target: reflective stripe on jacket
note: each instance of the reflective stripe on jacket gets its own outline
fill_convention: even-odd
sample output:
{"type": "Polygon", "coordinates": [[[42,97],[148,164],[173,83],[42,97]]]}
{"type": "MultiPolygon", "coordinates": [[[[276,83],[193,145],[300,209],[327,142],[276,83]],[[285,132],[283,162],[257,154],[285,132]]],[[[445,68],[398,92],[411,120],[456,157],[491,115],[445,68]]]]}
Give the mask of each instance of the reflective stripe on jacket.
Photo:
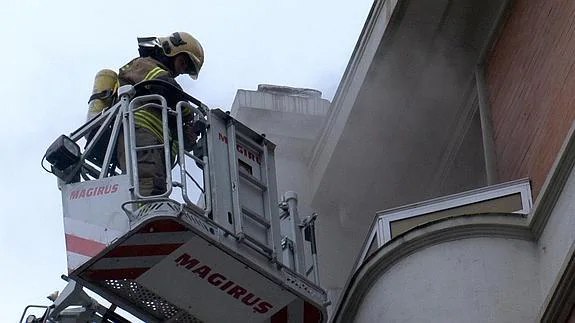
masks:
{"type": "MultiPolygon", "coordinates": [[[[120,69],[118,75],[118,79],[120,86],[129,84],[134,85],[142,81],[157,79],[161,79],[170,83],[181,90],[181,86],[177,83],[164,65],[158,61],[150,57],[139,57],[134,59],[120,69]]],[[[145,128],[151,131],[158,139],[163,140],[161,111],[157,109],[149,108],[137,110],[134,114],[134,118],[136,126],[145,128]]],[[[190,121],[192,114],[190,108],[185,108],[182,112],[184,122],[190,121]]],[[[167,95],[163,94],[165,98],[172,109],[179,99],[171,97],[165,97],[167,95]]],[[[172,154],[174,150],[175,145],[172,145],[172,154]]]]}

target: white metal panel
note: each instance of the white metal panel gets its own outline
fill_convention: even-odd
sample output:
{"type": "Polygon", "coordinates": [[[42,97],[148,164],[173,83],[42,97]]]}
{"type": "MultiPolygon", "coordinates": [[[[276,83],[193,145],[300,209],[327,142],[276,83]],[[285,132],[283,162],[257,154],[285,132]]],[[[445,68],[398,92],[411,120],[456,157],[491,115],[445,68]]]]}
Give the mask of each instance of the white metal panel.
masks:
{"type": "Polygon", "coordinates": [[[67,254],[67,260],[68,272],[71,272],[89,260],[91,260],[89,256],[82,255],[74,252],[68,251],[67,254]]]}
{"type": "Polygon", "coordinates": [[[64,219],[64,228],[66,236],[66,246],[68,253],[68,269],[75,269],[115,240],[129,230],[129,219],[122,210],[121,205],[130,199],[129,188],[129,180],[127,175],[123,175],[64,185],[62,189],[62,199],[64,219]]]}
{"type": "Polygon", "coordinates": [[[183,309],[188,309],[198,318],[207,322],[226,322],[231,320],[239,322],[260,322],[266,319],[285,306],[295,300],[295,296],[268,279],[201,238],[196,236],[137,279],[138,283],[153,291],[183,309]]]}
{"type": "MultiPolygon", "coordinates": [[[[259,258],[264,255],[266,262],[280,254],[279,211],[277,204],[277,192],[275,178],[275,163],[273,150],[275,146],[261,135],[255,132],[223,112],[218,110],[210,110],[210,126],[208,130],[212,211],[214,220],[221,226],[236,236],[237,240],[229,239],[221,239],[225,244],[238,251],[245,251],[243,246],[251,246],[260,253],[259,258]]],[[[252,257],[252,252],[245,252],[252,257]]]]}
{"type": "Polygon", "coordinates": [[[230,188],[232,188],[231,176],[228,162],[229,158],[228,147],[228,138],[226,126],[221,120],[210,113],[208,134],[210,181],[212,212],[214,221],[231,232],[235,231],[234,230],[233,222],[231,216],[233,211],[232,202],[232,198],[230,188]]]}

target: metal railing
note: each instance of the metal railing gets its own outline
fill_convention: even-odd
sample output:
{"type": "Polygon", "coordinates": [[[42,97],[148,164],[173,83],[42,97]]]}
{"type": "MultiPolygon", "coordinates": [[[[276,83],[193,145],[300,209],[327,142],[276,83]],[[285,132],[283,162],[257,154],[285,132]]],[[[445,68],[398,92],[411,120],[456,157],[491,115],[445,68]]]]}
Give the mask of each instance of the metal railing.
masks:
{"type": "MultiPolygon", "coordinates": [[[[60,185],[75,182],[94,180],[124,174],[130,178],[131,190],[133,200],[142,202],[162,198],[173,198],[188,204],[193,204],[205,210],[205,214],[209,214],[211,209],[208,154],[198,157],[191,151],[186,151],[184,145],[184,126],[182,118],[184,108],[193,112],[194,122],[202,123],[205,129],[208,123],[207,116],[207,108],[198,100],[177,89],[168,83],[155,80],[140,83],[134,86],[126,86],[119,88],[119,101],[91,119],[68,136],[74,142],[80,147],[85,140],[79,160],[68,172],[72,175],[64,180],[59,179],[60,185]],[[140,182],[137,157],[139,152],[152,149],[163,150],[164,168],[166,183],[163,192],[152,195],[143,195],[139,183],[140,182]],[[136,138],[136,128],[135,113],[142,110],[156,110],[162,121],[162,138],[159,144],[138,146],[136,138]],[[174,107],[169,107],[165,98],[160,95],[152,94],[136,96],[136,89],[145,87],[151,84],[168,87],[181,99],[174,107]],[[125,155],[123,170],[120,166],[121,162],[117,155],[118,145],[123,145],[125,155]],[[172,157],[172,142],[177,142],[177,149],[172,157]],[[180,189],[182,193],[178,196],[172,194],[174,188],[180,189]],[[169,119],[176,120],[174,129],[169,127],[169,119]],[[196,204],[199,198],[201,205],[196,204]]],[[[207,142],[204,131],[199,136],[198,145],[206,151],[207,142]]],[[[130,205],[138,206],[137,202],[130,205]]]]}

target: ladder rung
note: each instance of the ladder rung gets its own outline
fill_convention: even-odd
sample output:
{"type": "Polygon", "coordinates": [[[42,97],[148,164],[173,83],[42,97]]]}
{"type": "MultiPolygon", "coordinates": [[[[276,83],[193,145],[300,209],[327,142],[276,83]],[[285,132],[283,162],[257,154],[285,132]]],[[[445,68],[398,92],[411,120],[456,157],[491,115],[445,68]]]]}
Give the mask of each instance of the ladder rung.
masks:
{"type": "Polygon", "coordinates": [[[240,177],[245,179],[249,182],[254,185],[258,188],[263,191],[265,191],[267,190],[267,186],[262,182],[260,181],[255,177],[254,176],[244,172],[240,171],[239,173],[240,177]]]}
{"type": "Polygon", "coordinates": [[[262,154],[264,149],[263,145],[259,144],[250,138],[240,133],[236,132],[236,135],[239,140],[236,139],[236,142],[243,144],[254,150],[257,154],[258,153],[262,154]]]}
{"type": "Polygon", "coordinates": [[[144,150],[148,149],[159,148],[164,148],[164,144],[155,144],[157,145],[152,145],[136,147],[136,151],[144,150]]]}
{"type": "Polygon", "coordinates": [[[267,256],[271,256],[273,254],[273,250],[268,246],[256,239],[244,233],[243,236],[242,234],[244,240],[246,240],[250,243],[253,244],[258,247],[263,251],[269,255],[267,256]]]}
{"type": "Polygon", "coordinates": [[[257,222],[261,225],[269,229],[270,227],[270,223],[264,218],[259,215],[253,211],[245,207],[242,207],[242,213],[248,216],[252,219],[257,222]]]}

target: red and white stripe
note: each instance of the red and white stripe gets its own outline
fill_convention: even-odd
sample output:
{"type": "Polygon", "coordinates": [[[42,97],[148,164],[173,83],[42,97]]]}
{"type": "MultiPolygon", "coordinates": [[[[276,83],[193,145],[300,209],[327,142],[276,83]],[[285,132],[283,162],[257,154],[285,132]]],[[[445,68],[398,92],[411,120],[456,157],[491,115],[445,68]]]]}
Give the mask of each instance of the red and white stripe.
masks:
{"type": "MultiPolygon", "coordinates": [[[[148,223],[127,239],[107,252],[88,268],[79,274],[88,280],[95,281],[129,279],[135,280],[159,263],[168,255],[172,253],[189,241],[195,235],[183,225],[171,219],[162,219],[148,223]]],[[[266,323],[315,323],[322,322],[322,311],[311,304],[300,299],[293,302],[276,313],[268,319],[266,323]]],[[[89,259],[103,251],[107,246],[100,242],[67,234],[66,241],[68,248],[68,252],[83,256],[89,259]]]]}
{"type": "Polygon", "coordinates": [[[106,248],[112,241],[122,235],[123,232],[107,228],[94,224],[66,217],[64,219],[65,237],[68,265],[68,271],[71,272],[106,248]]]}
{"type": "Polygon", "coordinates": [[[151,222],[143,227],[118,246],[109,251],[90,267],[85,273],[90,280],[129,279],[136,279],[167,256],[191,239],[194,234],[181,224],[172,220],[166,219],[151,222]]]}
{"type": "Polygon", "coordinates": [[[65,238],[67,250],[68,266],[69,273],[75,269],[106,248],[106,244],[102,243],[98,241],[88,239],[70,234],[66,234],[65,238]]]}

